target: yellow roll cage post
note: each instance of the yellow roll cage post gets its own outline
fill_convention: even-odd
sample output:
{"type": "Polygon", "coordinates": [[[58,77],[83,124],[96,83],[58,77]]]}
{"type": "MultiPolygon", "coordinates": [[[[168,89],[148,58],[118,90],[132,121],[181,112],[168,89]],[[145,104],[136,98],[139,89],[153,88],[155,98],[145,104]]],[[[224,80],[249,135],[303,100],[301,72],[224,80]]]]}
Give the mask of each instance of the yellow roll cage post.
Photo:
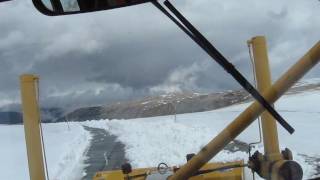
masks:
{"type": "Polygon", "coordinates": [[[46,180],[45,171],[43,158],[42,143],[41,133],[40,126],[40,117],[38,101],[37,96],[37,83],[39,78],[34,75],[27,74],[20,76],[21,95],[23,115],[24,130],[25,132],[25,137],[27,149],[29,172],[30,180],[46,180]]]}
{"type": "MultiPolygon", "coordinates": [[[[251,43],[254,60],[255,73],[257,84],[258,89],[260,93],[262,93],[270,88],[272,84],[268,58],[266,40],[264,36],[258,36],[253,38],[249,42],[249,46],[251,43]]],[[[265,155],[267,159],[272,161],[281,159],[281,157],[279,145],[277,128],[276,121],[266,110],[265,112],[261,114],[261,120],[263,136],[264,148],[265,155]]]]}
{"type": "MultiPolygon", "coordinates": [[[[266,179],[280,179],[280,177],[285,176],[280,168],[285,167],[296,171],[290,173],[290,177],[285,177],[292,179],[302,179],[303,174],[302,169],[299,164],[291,160],[293,159],[292,155],[287,154],[292,152],[288,149],[287,149],[281,153],[280,152],[278,136],[276,120],[269,114],[270,113],[266,111],[261,114],[261,120],[263,137],[264,151],[264,155],[257,151],[249,160],[250,167],[262,177],[266,179]]],[[[271,77],[269,65],[266,41],[265,37],[261,36],[257,36],[248,41],[249,48],[252,47],[253,56],[254,60],[255,74],[257,82],[258,89],[260,93],[262,93],[267,90],[271,87],[271,77]]]]}

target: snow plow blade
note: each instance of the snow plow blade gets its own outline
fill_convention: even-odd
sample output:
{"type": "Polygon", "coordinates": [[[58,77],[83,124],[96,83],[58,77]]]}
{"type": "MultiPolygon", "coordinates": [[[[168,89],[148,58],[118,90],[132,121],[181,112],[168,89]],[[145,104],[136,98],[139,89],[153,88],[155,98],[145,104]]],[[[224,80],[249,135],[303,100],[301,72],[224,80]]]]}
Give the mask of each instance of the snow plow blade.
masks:
{"type": "MultiPolygon", "coordinates": [[[[191,180],[244,180],[244,172],[243,161],[234,161],[236,162],[218,163],[208,163],[201,168],[198,175],[193,176],[188,179],[191,180]],[[226,167],[236,166],[238,165],[240,166],[236,168],[224,169],[226,167]],[[213,172],[203,173],[200,172],[205,172],[213,170],[213,172]]],[[[133,169],[131,173],[125,175],[122,170],[118,170],[108,171],[97,172],[93,178],[93,180],[154,180],[162,180],[170,179],[170,174],[174,174],[174,167],[169,169],[167,172],[159,172],[158,168],[145,168],[133,169]]]]}

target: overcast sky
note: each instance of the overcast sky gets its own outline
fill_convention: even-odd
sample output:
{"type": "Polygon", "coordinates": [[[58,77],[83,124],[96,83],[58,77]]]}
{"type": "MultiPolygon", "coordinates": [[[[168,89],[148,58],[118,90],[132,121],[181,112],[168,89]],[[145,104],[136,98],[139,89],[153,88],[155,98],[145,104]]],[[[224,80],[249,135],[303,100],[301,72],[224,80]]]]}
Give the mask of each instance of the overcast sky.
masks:
{"type": "MultiPolygon", "coordinates": [[[[186,91],[209,92],[241,88],[238,84],[214,62],[166,17],[149,3],[137,6],[93,13],[69,16],[51,17],[40,14],[33,6],[30,0],[15,0],[11,2],[0,3],[0,106],[20,102],[19,85],[19,75],[25,73],[32,73],[40,76],[40,93],[43,106],[74,107],[109,103],[114,101],[130,99],[161,93],[179,91],[186,91]]],[[[320,2],[316,0],[218,0],[171,0],[177,7],[248,79],[252,80],[251,69],[246,41],[255,35],[264,35],[268,38],[269,54],[274,81],[283,73],[320,39],[320,2]]],[[[308,77],[320,77],[319,65],[308,74],[308,77]]]]}

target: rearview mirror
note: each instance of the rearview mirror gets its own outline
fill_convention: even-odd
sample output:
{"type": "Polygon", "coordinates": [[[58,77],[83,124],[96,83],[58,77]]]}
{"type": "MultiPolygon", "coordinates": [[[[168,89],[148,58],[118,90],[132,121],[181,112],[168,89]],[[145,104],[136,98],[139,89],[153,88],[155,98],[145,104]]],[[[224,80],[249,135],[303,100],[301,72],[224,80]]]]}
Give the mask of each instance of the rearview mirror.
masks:
{"type": "Polygon", "coordinates": [[[104,10],[119,8],[129,6],[135,5],[148,2],[155,1],[153,0],[33,0],[33,2],[36,8],[42,13],[51,16],[64,15],[82,13],[97,11],[104,10]]]}

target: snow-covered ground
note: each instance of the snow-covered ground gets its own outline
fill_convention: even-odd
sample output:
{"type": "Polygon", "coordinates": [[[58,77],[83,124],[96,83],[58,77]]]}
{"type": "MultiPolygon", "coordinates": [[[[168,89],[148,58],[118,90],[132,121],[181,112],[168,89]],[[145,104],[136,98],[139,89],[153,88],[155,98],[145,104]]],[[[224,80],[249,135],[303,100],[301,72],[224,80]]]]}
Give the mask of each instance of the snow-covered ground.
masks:
{"type": "MultiPolygon", "coordinates": [[[[185,155],[193,152],[197,152],[215,136],[243,110],[251,103],[246,103],[212,111],[178,115],[176,123],[173,116],[167,116],[137,119],[128,121],[120,120],[112,120],[88,121],[85,123],[89,126],[104,128],[108,131],[117,136],[119,140],[126,145],[126,155],[134,167],[145,167],[154,166],[161,162],[165,162],[170,165],[185,164],[185,155]]],[[[316,172],[316,162],[312,164],[305,162],[304,155],[320,158],[320,152],[319,134],[320,124],[320,91],[311,90],[299,94],[295,94],[282,97],[276,104],[276,107],[287,121],[297,130],[293,135],[289,135],[281,126],[278,126],[280,142],[283,149],[287,147],[293,151],[294,157],[303,167],[304,173],[304,178],[312,177],[316,172]]],[[[244,132],[240,135],[237,139],[247,143],[258,141],[258,134],[257,123],[254,123],[244,132]]],[[[211,161],[226,161],[238,159],[248,159],[248,154],[244,152],[231,153],[227,151],[222,151],[211,161]]],[[[262,144],[255,148],[263,152],[262,144]]]]}
{"type": "MultiPolygon", "coordinates": [[[[69,128],[66,123],[57,123],[53,124],[44,124],[43,129],[44,139],[47,158],[49,174],[51,180],[64,180],[81,179],[83,166],[80,162],[84,159],[83,155],[90,141],[90,134],[86,131],[83,128],[80,123],[69,123],[69,128]]],[[[1,143],[0,152],[0,180],[7,180],[14,179],[19,180],[25,180],[29,179],[28,165],[23,125],[0,125],[0,145],[1,143]]]]}

